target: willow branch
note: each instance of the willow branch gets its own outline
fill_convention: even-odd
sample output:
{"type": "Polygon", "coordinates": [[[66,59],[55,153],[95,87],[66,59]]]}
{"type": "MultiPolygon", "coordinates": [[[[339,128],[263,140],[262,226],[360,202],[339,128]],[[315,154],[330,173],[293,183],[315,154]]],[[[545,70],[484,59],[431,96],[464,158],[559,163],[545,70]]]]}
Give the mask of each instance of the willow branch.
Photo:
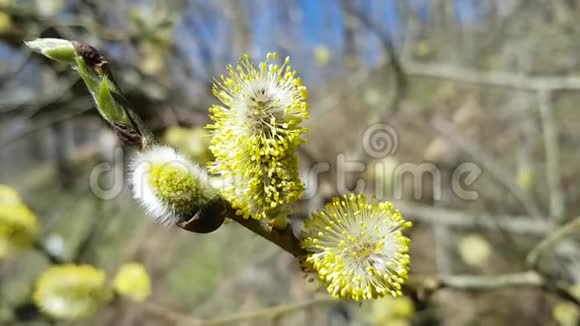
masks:
{"type": "Polygon", "coordinates": [[[211,209],[198,213],[188,221],[178,223],[177,226],[187,231],[199,233],[197,230],[198,223],[211,220],[223,220],[224,217],[230,218],[247,229],[276,245],[294,256],[298,258],[303,257],[307,254],[300,246],[299,240],[294,237],[290,227],[280,230],[258,220],[250,218],[245,218],[237,214],[236,211],[229,202],[220,199],[214,202],[217,203],[211,209]]]}
{"type": "Polygon", "coordinates": [[[37,52],[52,60],[68,64],[75,69],[92,96],[97,108],[103,119],[109,123],[121,141],[126,144],[141,149],[149,145],[152,137],[131,105],[126,99],[110,73],[108,60],[95,48],[85,43],[61,39],[41,38],[24,43],[33,51],[37,52]]]}
{"type": "Polygon", "coordinates": [[[299,241],[294,236],[289,226],[283,230],[278,230],[260,221],[250,218],[248,219],[238,215],[230,214],[229,217],[244,227],[276,245],[294,256],[298,258],[304,257],[306,253],[300,246],[299,241]]]}
{"type": "MultiPolygon", "coordinates": [[[[123,143],[141,150],[153,143],[151,134],[124,95],[113,79],[109,70],[109,62],[98,50],[88,44],[60,39],[38,39],[25,43],[31,49],[51,59],[72,65],[83,80],[87,88],[93,97],[97,108],[102,117],[107,121],[123,143]]],[[[286,251],[297,257],[302,257],[305,253],[300,247],[299,242],[293,235],[289,227],[283,230],[278,230],[268,225],[253,219],[245,219],[237,215],[235,211],[227,201],[223,200],[220,196],[216,196],[205,205],[190,219],[177,223],[178,227],[191,232],[200,233],[207,233],[216,230],[223,222],[225,217],[229,217],[248,229],[277,245],[286,251]]]]}

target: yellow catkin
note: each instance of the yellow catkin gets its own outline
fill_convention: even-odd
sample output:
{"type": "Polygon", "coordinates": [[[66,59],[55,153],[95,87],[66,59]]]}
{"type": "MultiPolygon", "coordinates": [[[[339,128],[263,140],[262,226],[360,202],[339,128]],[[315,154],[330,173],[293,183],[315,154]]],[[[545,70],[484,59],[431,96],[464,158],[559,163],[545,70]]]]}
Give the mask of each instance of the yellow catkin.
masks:
{"type": "Polygon", "coordinates": [[[288,57],[281,66],[272,62],[278,59],[276,53],[269,53],[266,60],[255,66],[246,54],[236,66],[227,67],[228,75],[215,80],[212,93],[221,101],[221,105],[215,105],[210,108],[210,117],[214,123],[208,126],[212,136],[210,148],[216,159],[209,167],[210,172],[221,176],[226,183],[221,193],[229,200],[240,215],[257,219],[283,217],[287,212],[287,206],[300,198],[305,188],[298,177],[298,167],[295,153],[298,145],[303,142],[302,136],[307,130],[299,125],[303,120],[308,118],[307,90],[291,67],[288,57]]]}
{"type": "Polygon", "coordinates": [[[332,202],[326,205],[325,210],[317,212],[305,222],[304,231],[306,236],[300,245],[309,253],[306,259],[306,265],[314,270],[331,295],[336,297],[357,300],[373,299],[387,295],[398,296],[402,295],[402,284],[407,280],[410,260],[408,253],[410,240],[401,232],[411,226],[389,202],[369,203],[363,195],[350,194],[340,198],[334,198],[332,202]]]}
{"type": "Polygon", "coordinates": [[[102,306],[109,302],[112,298],[110,290],[106,286],[106,276],[104,271],[89,265],[71,265],[52,266],[42,274],[37,281],[33,297],[35,303],[42,312],[56,319],[73,320],[85,319],[94,316],[102,306]]]}
{"type": "Polygon", "coordinates": [[[116,293],[124,297],[126,297],[134,301],[141,302],[148,298],[151,293],[151,280],[149,275],[142,264],[136,263],[128,263],[121,266],[113,281],[113,286],[116,293]]]}
{"type": "Polygon", "coordinates": [[[40,227],[38,219],[34,213],[24,204],[16,191],[9,187],[4,185],[0,185],[0,259],[12,256],[20,250],[30,248],[38,236],[40,227]]]}

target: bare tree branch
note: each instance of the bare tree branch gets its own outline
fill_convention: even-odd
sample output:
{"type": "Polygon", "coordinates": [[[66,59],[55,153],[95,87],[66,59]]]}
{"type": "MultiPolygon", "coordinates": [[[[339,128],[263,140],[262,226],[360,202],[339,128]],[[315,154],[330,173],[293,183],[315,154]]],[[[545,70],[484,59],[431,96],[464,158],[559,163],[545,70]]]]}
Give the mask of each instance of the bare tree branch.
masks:
{"type": "Polygon", "coordinates": [[[567,224],[552,232],[533,249],[529,253],[526,260],[527,264],[532,268],[538,268],[539,260],[550,250],[551,250],[559,243],[567,237],[575,233],[580,232],[580,217],[576,218],[567,224]]]}
{"type": "Polygon", "coordinates": [[[202,320],[185,315],[155,304],[147,303],[144,305],[146,310],[164,317],[171,321],[176,325],[187,326],[210,326],[234,324],[238,324],[242,322],[258,319],[274,319],[298,310],[308,309],[318,305],[324,305],[336,303],[338,299],[328,296],[305,300],[300,302],[280,305],[265,308],[255,311],[235,313],[214,319],[202,320]]]}
{"type": "Polygon", "coordinates": [[[410,76],[428,77],[440,79],[444,79],[473,84],[483,84],[496,87],[505,87],[524,90],[535,91],[547,91],[580,90],[580,78],[576,77],[556,76],[533,76],[519,75],[511,72],[483,71],[443,64],[423,63],[405,60],[402,64],[405,73],[410,76]]]}
{"type": "Polygon", "coordinates": [[[549,232],[551,224],[546,219],[532,220],[527,216],[497,215],[483,212],[479,213],[475,212],[468,212],[450,209],[440,208],[402,201],[396,201],[395,205],[407,219],[414,221],[435,224],[444,224],[450,227],[469,230],[477,229],[496,230],[500,228],[515,234],[528,235],[544,235],[549,232]]]}
{"type": "Polygon", "coordinates": [[[524,272],[489,276],[465,275],[459,275],[432,277],[429,276],[425,277],[415,276],[409,279],[408,287],[416,291],[422,292],[421,296],[425,299],[437,291],[444,289],[467,291],[485,291],[507,289],[515,289],[524,288],[537,289],[554,295],[575,305],[580,306],[580,300],[563,287],[552,284],[552,282],[540,274],[534,271],[528,271],[524,272]]]}
{"type": "Polygon", "coordinates": [[[489,155],[484,152],[483,150],[460,134],[452,124],[440,118],[435,118],[432,123],[433,127],[441,134],[458,147],[470,155],[481,164],[486,171],[500,184],[506,188],[511,193],[515,196],[530,216],[539,219],[542,215],[540,208],[537,206],[536,201],[531,198],[528,193],[524,191],[513,182],[514,177],[489,155]]]}
{"type": "Polygon", "coordinates": [[[561,222],[565,214],[564,195],[561,184],[560,165],[560,153],[559,149],[557,129],[550,103],[550,92],[546,90],[538,90],[538,97],[539,110],[543,128],[545,157],[546,161],[546,171],[548,188],[548,192],[550,200],[549,210],[550,216],[554,219],[556,223],[561,222]]]}
{"type": "Polygon", "coordinates": [[[346,13],[350,14],[360,22],[366,28],[376,34],[389,58],[391,67],[392,67],[394,73],[395,83],[394,97],[392,102],[388,107],[394,109],[390,111],[397,112],[400,100],[404,97],[407,87],[406,73],[403,66],[402,66],[394,43],[390,35],[386,32],[365,14],[355,8],[353,2],[350,0],[343,0],[342,3],[346,13]]]}

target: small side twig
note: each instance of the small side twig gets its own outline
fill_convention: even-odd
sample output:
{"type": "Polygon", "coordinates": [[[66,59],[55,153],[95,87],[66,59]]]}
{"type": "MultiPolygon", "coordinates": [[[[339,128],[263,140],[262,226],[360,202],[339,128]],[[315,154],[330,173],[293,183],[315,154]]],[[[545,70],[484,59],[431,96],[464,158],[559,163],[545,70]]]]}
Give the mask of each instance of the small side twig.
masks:
{"type": "Polygon", "coordinates": [[[536,272],[529,271],[529,272],[518,273],[487,277],[472,275],[457,275],[440,279],[439,286],[445,288],[472,290],[486,290],[502,288],[515,288],[538,287],[544,284],[543,278],[536,272]]]}
{"type": "Polygon", "coordinates": [[[237,324],[243,321],[258,319],[266,319],[264,318],[274,319],[286,314],[299,310],[305,309],[317,305],[331,304],[338,300],[329,296],[323,296],[325,297],[316,298],[300,302],[280,305],[259,310],[252,312],[244,312],[209,320],[201,324],[205,326],[211,326],[231,324],[237,324]]]}
{"type": "Polygon", "coordinates": [[[551,233],[545,238],[535,247],[531,250],[526,259],[526,263],[530,268],[537,269],[541,257],[545,255],[549,251],[553,249],[556,245],[567,237],[571,235],[576,232],[580,231],[580,217],[578,217],[573,220],[567,224],[557,229],[551,233]]]}
{"type": "Polygon", "coordinates": [[[46,257],[47,260],[52,264],[58,265],[61,264],[65,264],[66,262],[65,260],[60,257],[53,255],[42,243],[37,241],[33,245],[34,249],[35,249],[41,254],[46,257]]]}

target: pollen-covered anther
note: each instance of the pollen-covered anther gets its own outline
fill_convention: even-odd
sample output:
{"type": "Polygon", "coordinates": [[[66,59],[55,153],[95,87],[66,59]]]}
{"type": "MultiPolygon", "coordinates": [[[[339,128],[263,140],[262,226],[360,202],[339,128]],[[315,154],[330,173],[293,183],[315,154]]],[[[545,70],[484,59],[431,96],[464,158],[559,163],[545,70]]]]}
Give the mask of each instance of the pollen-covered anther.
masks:
{"type": "Polygon", "coordinates": [[[398,211],[394,209],[391,203],[370,204],[363,195],[350,194],[340,198],[336,198],[330,203],[326,205],[325,210],[318,212],[305,222],[304,231],[306,236],[300,244],[308,253],[306,261],[318,274],[319,279],[324,283],[330,294],[336,297],[357,300],[373,299],[387,295],[398,296],[402,294],[402,285],[408,277],[410,258],[407,253],[410,240],[401,233],[412,225],[404,220],[398,211]]]}
{"type": "Polygon", "coordinates": [[[215,196],[217,192],[212,185],[210,177],[204,169],[191,162],[183,155],[171,147],[154,145],[149,149],[136,154],[131,163],[131,182],[133,195],[147,211],[151,215],[160,223],[170,225],[193,217],[200,208],[215,196]]]}

